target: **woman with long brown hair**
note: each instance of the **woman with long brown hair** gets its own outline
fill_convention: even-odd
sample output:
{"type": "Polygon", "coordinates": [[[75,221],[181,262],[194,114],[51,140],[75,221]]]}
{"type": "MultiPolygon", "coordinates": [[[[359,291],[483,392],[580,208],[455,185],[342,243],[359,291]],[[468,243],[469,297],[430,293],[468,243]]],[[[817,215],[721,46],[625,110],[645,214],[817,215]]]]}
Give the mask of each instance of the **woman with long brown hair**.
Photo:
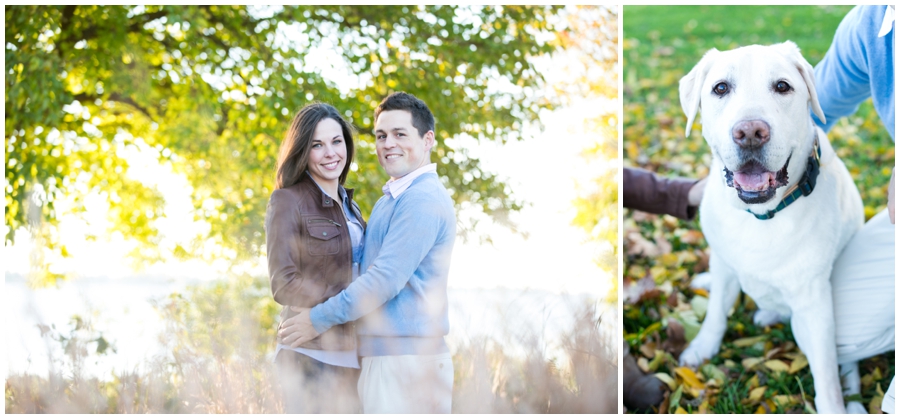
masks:
{"type": "MultiPolygon", "coordinates": [[[[352,199],[353,190],[343,188],[354,153],[353,130],[332,105],[314,103],[304,107],[295,116],[284,138],[277,161],[275,189],[269,200],[266,216],[266,234],[269,276],[274,300],[284,306],[281,315],[283,321],[297,314],[296,307],[312,307],[341,292],[358,274],[358,264],[362,251],[365,224],[358,207],[352,199]]],[[[357,381],[359,372],[356,344],[355,326],[351,323],[331,328],[316,338],[295,348],[286,345],[278,338],[275,363],[284,395],[285,413],[354,413],[358,411],[357,381]]]]}

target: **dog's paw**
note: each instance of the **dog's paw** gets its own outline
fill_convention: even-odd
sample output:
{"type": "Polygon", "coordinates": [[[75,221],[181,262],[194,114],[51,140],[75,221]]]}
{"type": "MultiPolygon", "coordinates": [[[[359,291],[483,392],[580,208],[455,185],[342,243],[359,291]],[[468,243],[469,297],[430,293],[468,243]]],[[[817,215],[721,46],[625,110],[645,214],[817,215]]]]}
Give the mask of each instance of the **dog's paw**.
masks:
{"type": "Polygon", "coordinates": [[[694,289],[703,289],[709,291],[711,287],[712,279],[712,275],[708,272],[704,272],[694,276],[689,286],[694,289]]]}
{"type": "Polygon", "coordinates": [[[718,343],[712,344],[702,339],[698,336],[682,353],[679,359],[680,365],[695,367],[703,363],[704,360],[711,359],[718,351],[718,343]]]}
{"type": "Polygon", "coordinates": [[[846,406],[846,413],[851,414],[868,414],[868,412],[862,404],[862,403],[855,401],[849,402],[846,406]]]}
{"type": "Polygon", "coordinates": [[[754,315],[754,323],[758,326],[769,326],[777,324],[783,322],[784,320],[781,315],[774,311],[760,310],[755,311],[757,312],[754,315]]]}

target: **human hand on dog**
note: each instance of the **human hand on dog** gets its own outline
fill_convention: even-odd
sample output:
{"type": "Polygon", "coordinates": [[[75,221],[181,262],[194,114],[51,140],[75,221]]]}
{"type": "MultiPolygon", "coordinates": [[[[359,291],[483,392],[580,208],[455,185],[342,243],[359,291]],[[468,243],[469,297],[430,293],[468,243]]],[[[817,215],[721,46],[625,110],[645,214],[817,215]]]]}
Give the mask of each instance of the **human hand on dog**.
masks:
{"type": "Polygon", "coordinates": [[[702,200],[703,194],[707,181],[708,177],[704,178],[693,185],[690,189],[688,195],[688,201],[689,205],[695,207],[699,206],[702,200]]]}
{"type": "Polygon", "coordinates": [[[311,308],[291,306],[290,309],[298,314],[282,322],[279,328],[278,334],[282,339],[283,344],[295,348],[313,339],[319,335],[311,323],[310,314],[311,308]]]}

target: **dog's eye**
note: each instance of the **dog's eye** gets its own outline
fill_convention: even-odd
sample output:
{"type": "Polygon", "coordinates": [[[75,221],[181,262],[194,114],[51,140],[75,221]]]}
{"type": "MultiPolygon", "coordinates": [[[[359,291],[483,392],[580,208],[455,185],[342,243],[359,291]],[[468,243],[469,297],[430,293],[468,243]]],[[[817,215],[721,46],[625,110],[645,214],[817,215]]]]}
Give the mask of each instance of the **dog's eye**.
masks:
{"type": "Polygon", "coordinates": [[[774,88],[776,92],[781,93],[785,93],[790,91],[793,90],[792,88],[787,82],[783,81],[779,81],[775,84],[774,88]]]}
{"type": "Polygon", "coordinates": [[[729,90],[729,86],[728,84],[724,82],[720,82],[714,86],[713,91],[716,95],[721,96],[725,95],[729,90]]]}

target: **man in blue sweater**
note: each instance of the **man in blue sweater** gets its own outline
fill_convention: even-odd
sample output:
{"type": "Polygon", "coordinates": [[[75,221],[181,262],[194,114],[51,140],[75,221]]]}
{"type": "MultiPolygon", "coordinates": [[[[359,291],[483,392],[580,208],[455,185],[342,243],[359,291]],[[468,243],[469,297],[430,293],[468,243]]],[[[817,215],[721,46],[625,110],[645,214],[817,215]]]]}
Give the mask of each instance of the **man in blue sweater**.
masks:
{"type": "Polygon", "coordinates": [[[383,188],[384,195],[374,206],[367,228],[360,275],[349,287],[337,295],[309,310],[303,309],[280,332],[286,344],[298,345],[337,325],[357,320],[358,352],[362,360],[358,389],[364,413],[450,413],[453,378],[452,358],[443,337],[449,332],[447,285],[451,253],[456,234],[456,219],[451,197],[439,180],[435,164],[430,162],[430,153],[435,143],[434,118],[426,104],[409,93],[397,92],[385,98],[375,110],[376,151],[381,165],[391,178],[383,188]]]}
{"type": "MultiPolygon", "coordinates": [[[[834,302],[837,352],[842,377],[855,377],[845,382],[846,394],[859,393],[859,382],[856,361],[895,349],[895,279],[894,174],[888,189],[888,207],[867,221],[846,246],[834,265],[831,278],[834,302]]],[[[894,44],[895,39],[894,6],[858,6],[847,14],[837,29],[832,45],[821,62],[815,68],[817,93],[827,124],[814,119],[826,132],[842,117],[853,114],[861,102],[871,97],[876,111],[892,139],[895,134],[894,44]]],[[[882,411],[894,413],[895,388],[893,379],[883,398],[882,411]]],[[[858,402],[849,402],[848,413],[866,413],[866,409],[858,402]]]]}

